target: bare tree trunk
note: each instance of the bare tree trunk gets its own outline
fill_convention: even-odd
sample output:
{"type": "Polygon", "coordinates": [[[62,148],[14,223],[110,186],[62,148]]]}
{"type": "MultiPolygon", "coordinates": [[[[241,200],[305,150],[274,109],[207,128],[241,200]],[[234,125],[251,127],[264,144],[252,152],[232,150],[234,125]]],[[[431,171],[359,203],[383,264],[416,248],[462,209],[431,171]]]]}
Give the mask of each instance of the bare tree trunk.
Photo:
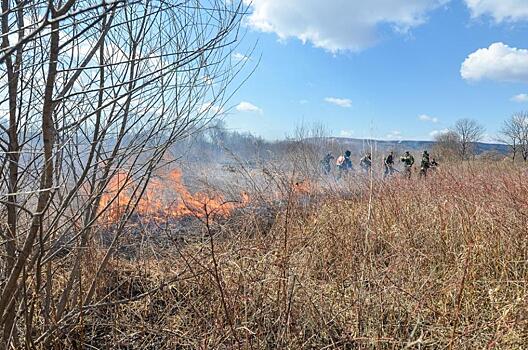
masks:
{"type": "MultiPolygon", "coordinates": [[[[40,192],[35,213],[33,217],[29,233],[19,254],[16,262],[10,274],[8,281],[5,286],[0,299],[0,315],[7,320],[14,319],[15,308],[5,309],[15,296],[15,292],[20,274],[29,256],[36,237],[42,225],[42,219],[44,215],[50,199],[53,185],[53,150],[55,135],[53,119],[53,92],[57,70],[57,64],[59,49],[59,22],[53,22],[50,35],[51,41],[50,53],[42,115],[42,128],[44,155],[44,162],[42,175],[40,181],[40,192]]],[[[4,344],[8,344],[12,333],[11,324],[6,322],[4,325],[4,344]]]]}
{"type": "MultiPolygon", "coordinates": [[[[20,154],[20,150],[18,139],[17,95],[22,56],[22,46],[16,51],[15,64],[13,65],[11,54],[6,57],[5,63],[8,80],[9,125],[9,139],[7,159],[8,159],[9,177],[8,193],[7,198],[7,218],[8,228],[6,236],[6,256],[5,277],[9,276],[13,269],[16,257],[17,217],[17,210],[18,172],[20,154]]],[[[4,333],[3,337],[7,340],[11,337],[11,334],[14,329],[15,315],[16,311],[14,303],[9,308],[5,318],[4,333]]],[[[2,0],[2,33],[7,33],[9,30],[9,0],[2,0]]],[[[17,13],[18,27],[18,38],[21,39],[24,35],[23,3],[17,3],[18,9],[17,13]]],[[[9,48],[9,38],[4,34],[2,42],[2,49],[9,48]]],[[[16,333],[14,337],[16,340],[16,333]]]]}

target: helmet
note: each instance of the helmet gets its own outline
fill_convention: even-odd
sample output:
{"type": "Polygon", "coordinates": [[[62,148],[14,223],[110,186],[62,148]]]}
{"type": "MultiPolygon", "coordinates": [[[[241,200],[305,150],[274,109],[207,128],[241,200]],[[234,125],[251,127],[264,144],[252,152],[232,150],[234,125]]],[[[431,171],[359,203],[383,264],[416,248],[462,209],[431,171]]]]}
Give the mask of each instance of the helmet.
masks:
{"type": "Polygon", "coordinates": [[[348,149],[345,153],[345,156],[350,157],[351,153],[348,149]]]}

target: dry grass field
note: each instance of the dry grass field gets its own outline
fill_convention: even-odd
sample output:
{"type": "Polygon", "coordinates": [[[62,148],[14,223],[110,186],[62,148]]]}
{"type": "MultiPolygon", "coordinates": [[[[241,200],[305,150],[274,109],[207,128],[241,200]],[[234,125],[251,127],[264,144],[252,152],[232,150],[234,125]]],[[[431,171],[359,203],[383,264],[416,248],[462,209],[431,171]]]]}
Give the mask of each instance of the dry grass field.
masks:
{"type": "MultiPolygon", "coordinates": [[[[526,349],[528,344],[528,170],[496,164],[472,164],[465,166],[447,166],[423,180],[410,181],[396,177],[387,181],[354,177],[338,183],[339,191],[292,183],[282,201],[272,201],[270,191],[252,195],[253,201],[268,202],[260,208],[254,203],[227,218],[201,217],[193,236],[175,238],[168,234],[165,244],[145,244],[135,258],[114,257],[99,284],[97,293],[107,296],[101,304],[85,311],[73,329],[63,328],[49,345],[77,347],[136,349],[518,349],[526,349]]],[[[276,179],[277,183],[288,184],[287,179],[276,179]]]]}

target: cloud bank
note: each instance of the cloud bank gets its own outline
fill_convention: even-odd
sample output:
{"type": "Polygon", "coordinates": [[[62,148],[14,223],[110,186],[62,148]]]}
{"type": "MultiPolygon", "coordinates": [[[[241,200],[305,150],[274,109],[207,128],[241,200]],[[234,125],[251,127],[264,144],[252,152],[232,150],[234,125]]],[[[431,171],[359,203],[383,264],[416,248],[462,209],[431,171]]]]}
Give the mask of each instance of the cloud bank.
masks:
{"type": "Polygon", "coordinates": [[[463,63],[460,72],[463,79],[470,81],[474,81],[489,80],[505,82],[528,82],[528,50],[510,47],[503,43],[499,42],[491,44],[488,48],[480,49],[470,54],[463,63]]]}
{"type": "Polygon", "coordinates": [[[466,4],[470,11],[473,18],[484,16],[490,16],[497,22],[513,22],[517,21],[528,20],[528,1],[524,0],[465,0],[466,4]]]}
{"type": "Polygon", "coordinates": [[[334,53],[341,51],[359,51],[375,44],[378,39],[378,33],[381,26],[388,26],[396,32],[405,32],[424,23],[429,12],[448,2],[449,0],[330,0],[325,1],[317,0],[246,0],[247,4],[252,4],[252,12],[248,21],[249,25],[254,29],[270,33],[275,33],[280,39],[297,38],[305,43],[309,42],[315,46],[334,53]]]}

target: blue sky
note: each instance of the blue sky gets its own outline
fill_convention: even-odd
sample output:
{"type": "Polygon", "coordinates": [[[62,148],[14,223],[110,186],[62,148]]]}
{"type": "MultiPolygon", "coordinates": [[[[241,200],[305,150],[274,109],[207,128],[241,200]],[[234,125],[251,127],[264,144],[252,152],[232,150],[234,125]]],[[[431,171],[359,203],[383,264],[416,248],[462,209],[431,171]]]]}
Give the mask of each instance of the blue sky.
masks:
{"type": "Polygon", "coordinates": [[[268,139],[278,139],[291,134],[298,124],[323,123],[332,136],[369,137],[384,139],[431,139],[434,134],[448,128],[459,118],[474,118],[487,128],[487,140],[493,140],[503,120],[514,113],[528,108],[528,0],[339,0],[253,0],[252,11],[246,22],[247,33],[235,59],[245,56],[244,48],[259,42],[248,62],[251,66],[261,59],[254,73],[232,99],[233,108],[225,118],[230,129],[250,132],[268,139]]]}

